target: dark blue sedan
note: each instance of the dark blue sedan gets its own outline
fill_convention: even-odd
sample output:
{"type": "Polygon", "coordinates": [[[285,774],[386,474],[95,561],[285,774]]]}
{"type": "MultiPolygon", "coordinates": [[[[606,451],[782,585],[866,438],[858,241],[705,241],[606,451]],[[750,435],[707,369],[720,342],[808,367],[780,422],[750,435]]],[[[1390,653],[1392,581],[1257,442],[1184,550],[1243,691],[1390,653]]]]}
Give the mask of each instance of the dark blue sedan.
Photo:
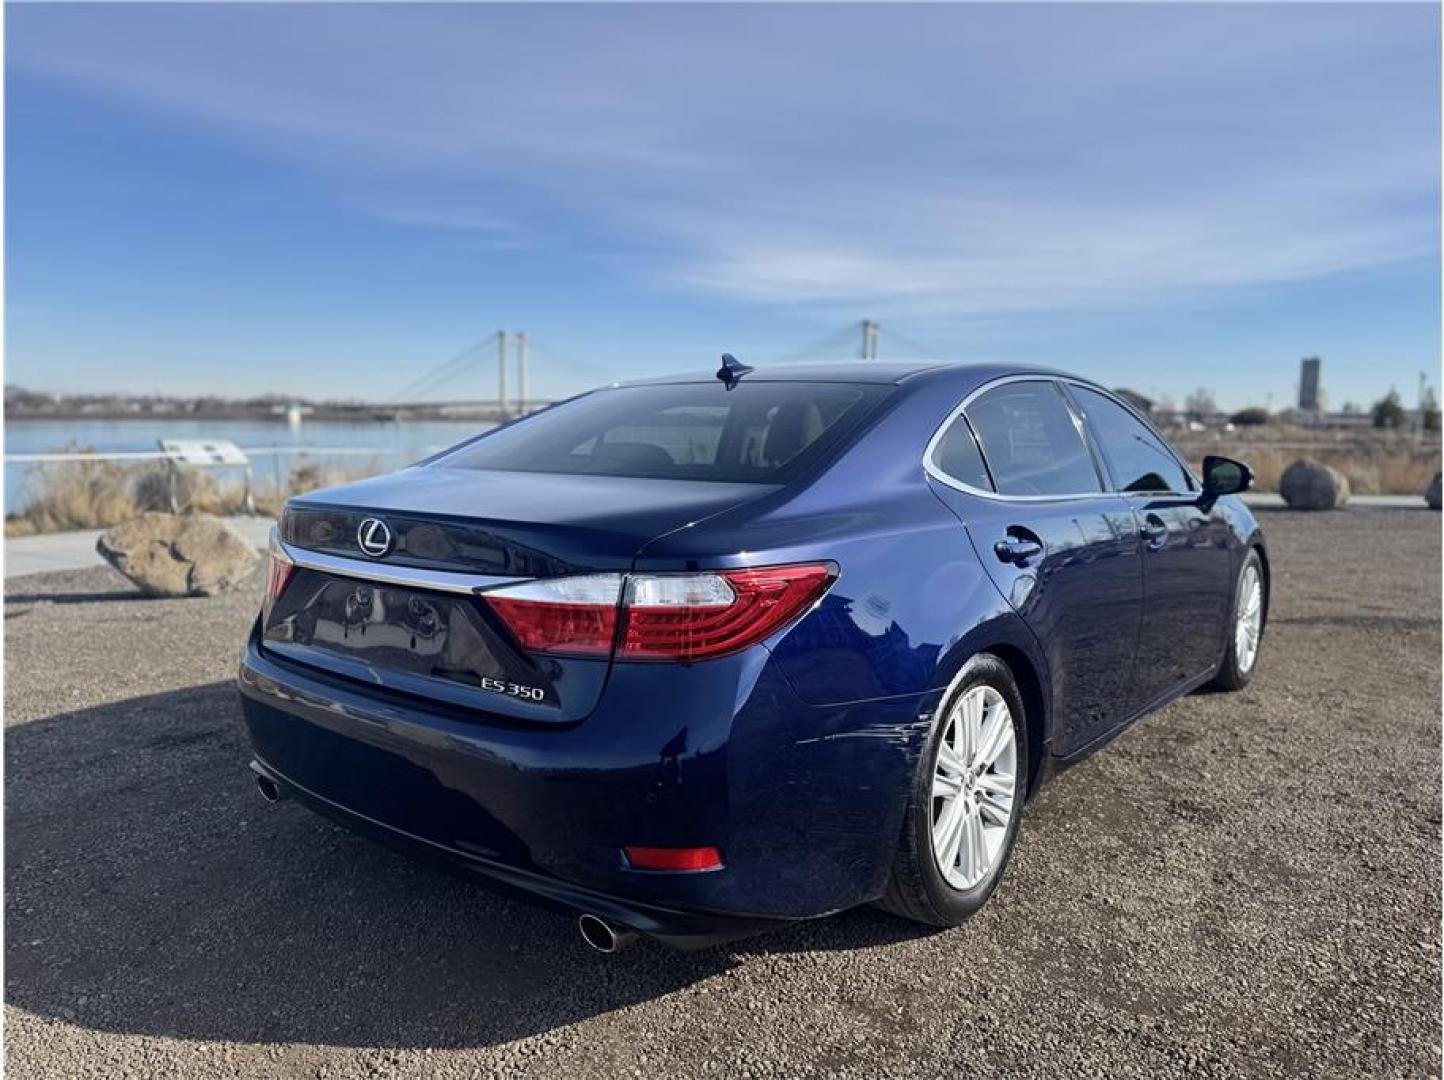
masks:
{"type": "Polygon", "coordinates": [[[608,387],[564,402],[393,474],[291,499],[273,539],[266,595],[238,675],[259,789],[268,799],[292,798],[351,827],[578,913],[587,941],[609,952],[637,933],[691,948],[871,902],[930,925],[955,926],[987,901],[1007,866],[1025,803],[1044,780],[1171,700],[1206,684],[1234,690],[1252,678],[1267,614],[1271,570],[1258,524],[1234,494],[1249,486],[1246,466],[1208,457],[1200,479],[1146,419],[1105,389],[1062,373],[998,366],[854,364],[749,370],[728,358],[721,372],[608,387]]]}

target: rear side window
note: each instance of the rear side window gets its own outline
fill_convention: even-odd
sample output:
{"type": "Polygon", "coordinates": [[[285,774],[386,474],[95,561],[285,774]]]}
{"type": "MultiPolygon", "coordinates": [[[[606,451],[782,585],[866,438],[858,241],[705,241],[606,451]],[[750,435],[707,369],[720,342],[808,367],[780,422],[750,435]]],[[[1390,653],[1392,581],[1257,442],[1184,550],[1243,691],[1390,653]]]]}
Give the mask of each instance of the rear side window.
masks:
{"type": "Polygon", "coordinates": [[[1006,384],[983,394],[966,407],[966,414],[980,440],[982,452],[998,493],[1016,496],[1061,496],[1101,492],[1101,484],[1088,449],[1061,395],[1052,383],[1027,381],[1006,384]]]}
{"type": "Polygon", "coordinates": [[[934,448],[931,461],[934,467],[948,477],[975,489],[991,491],[993,487],[975,437],[965,417],[957,416],[934,448]]]}
{"type": "Polygon", "coordinates": [[[737,482],[782,483],[809,467],[856,432],[867,413],[892,389],[881,385],[744,381],[729,391],[722,383],[666,384],[602,389],[559,405],[501,429],[435,459],[434,464],[455,468],[737,482]]]}
{"type": "Polygon", "coordinates": [[[1152,431],[1125,408],[1103,394],[1078,386],[1070,388],[1097,437],[1119,490],[1127,492],[1190,492],[1194,486],[1188,474],[1152,431]]]}

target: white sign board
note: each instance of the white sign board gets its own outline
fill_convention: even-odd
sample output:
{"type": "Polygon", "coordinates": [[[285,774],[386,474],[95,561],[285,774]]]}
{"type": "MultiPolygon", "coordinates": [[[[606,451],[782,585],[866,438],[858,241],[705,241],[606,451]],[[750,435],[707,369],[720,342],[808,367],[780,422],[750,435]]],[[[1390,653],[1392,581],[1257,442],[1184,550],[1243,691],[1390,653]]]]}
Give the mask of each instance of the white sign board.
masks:
{"type": "Polygon", "coordinates": [[[181,467],[230,466],[246,466],[250,463],[243,451],[233,442],[225,440],[164,440],[159,440],[160,449],[172,464],[181,467]]]}

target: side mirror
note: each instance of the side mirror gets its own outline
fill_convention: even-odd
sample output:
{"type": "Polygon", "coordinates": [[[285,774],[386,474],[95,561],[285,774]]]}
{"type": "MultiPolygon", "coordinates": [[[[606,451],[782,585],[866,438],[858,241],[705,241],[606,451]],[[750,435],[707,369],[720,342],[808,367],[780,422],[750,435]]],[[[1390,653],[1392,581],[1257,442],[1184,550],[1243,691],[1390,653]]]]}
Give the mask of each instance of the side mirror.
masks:
{"type": "Polygon", "coordinates": [[[1214,499],[1222,496],[1240,493],[1249,489],[1253,480],[1253,474],[1248,466],[1235,460],[1224,457],[1210,455],[1203,458],[1203,494],[1205,498],[1214,499]]]}

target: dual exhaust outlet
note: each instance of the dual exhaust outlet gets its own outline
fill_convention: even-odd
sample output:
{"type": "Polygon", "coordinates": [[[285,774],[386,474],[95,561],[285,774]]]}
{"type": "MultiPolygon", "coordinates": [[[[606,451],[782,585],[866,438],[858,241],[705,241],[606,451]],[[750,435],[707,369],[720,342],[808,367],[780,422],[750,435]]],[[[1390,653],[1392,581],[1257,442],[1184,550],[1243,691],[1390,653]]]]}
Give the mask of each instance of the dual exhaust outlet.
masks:
{"type": "Polygon", "coordinates": [[[594,914],[584,913],[577,919],[577,926],[583,940],[590,948],[607,955],[615,954],[636,939],[638,933],[613,924],[594,914]]]}
{"type": "Polygon", "coordinates": [[[278,784],[274,780],[260,772],[256,772],[254,778],[257,789],[266,802],[271,803],[282,801],[285,797],[278,784]]]}
{"type": "MultiPolygon", "coordinates": [[[[636,939],[636,932],[618,926],[594,914],[584,912],[577,920],[577,927],[584,942],[599,953],[610,955],[619,951],[636,939]]],[[[269,803],[277,803],[286,797],[276,781],[256,770],[254,777],[256,787],[262,798],[269,803]]]]}

